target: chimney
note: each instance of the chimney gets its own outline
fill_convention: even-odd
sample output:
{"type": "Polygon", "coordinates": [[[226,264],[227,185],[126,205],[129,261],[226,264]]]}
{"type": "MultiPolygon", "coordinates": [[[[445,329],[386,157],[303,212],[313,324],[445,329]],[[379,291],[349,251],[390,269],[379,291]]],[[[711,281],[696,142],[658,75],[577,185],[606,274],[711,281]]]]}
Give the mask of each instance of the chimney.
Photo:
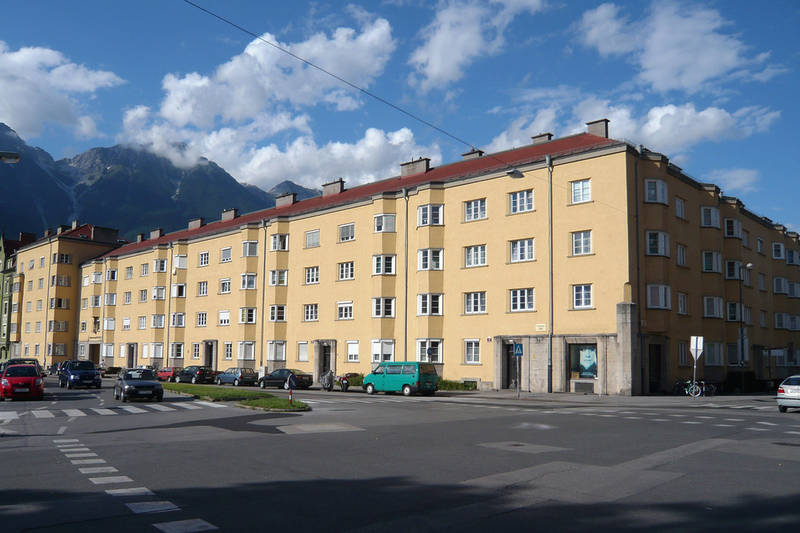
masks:
{"type": "Polygon", "coordinates": [[[36,233],[20,232],[19,236],[19,240],[22,242],[32,242],[36,240],[36,233]]]}
{"type": "Polygon", "coordinates": [[[235,219],[238,215],[238,209],[236,208],[231,208],[223,211],[221,215],[221,221],[229,221],[235,219]]]}
{"type": "Polygon", "coordinates": [[[160,238],[163,234],[163,232],[162,228],[158,228],[153,230],[150,232],[150,239],[156,239],[160,238]]]}
{"type": "Polygon", "coordinates": [[[296,200],[296,193],[292,192],[289,192],[275,198],[276,204],[275,208],[278,208],[293,205],[296,200]]]}
{"type": "Polygon", "coordinates": [[[401,164],[401,177],[403,177],[419,173],[423,173],[427,172],[430,168],[430,158],[422,158],[404,163],[401,164]]]}
{"type": "Polygon", "coordinates": [[[596,121],[588,122],[586,124],[588,128],[587,133],[604,138],[608,138],[608,127],[609,119],[601,119],[596,121]]]}
{"type": "Polygon", "coordinates": [[[145,234],[144,233],[141,233],[137,234],[136,242],[139,243],[145,240],[146,240],[145,234]]]}
{"type": "Polygon", "coordinates": [[[342,178],[339,178],[335,180],[328,183],[323,184],[323,197],[335,194],[341,193],[344,189],[344,182],[342,178]]]}
{"type": "Polygon", "coordinates": [[[191,230],[199,228],[203,226],[204,224],[204,218],[200,217],[196,217],[198,218],[191,219],[189,220],[188,225],[188,229],[191,230]]]}
{"type": "Polygon", "coordinates": [[[79,221],[76,219],[77,220],[73,220],[72,223],[71,229],[77,229],[78,225],[79,225],[79,221]]]}
{"type": "Polygon", "coordinates": [[[465,160],[473,159],[481,157],[484,155],[484,152],[474,147],[472,147],[470,151],[467,152],[462,154],[462,159],[465,160]]]}
{"type": "Polygon", "coordinates": [[[541,133],[537,135],[532,137],[532,144],[535,145],[542,144],[548,142],[552,140],[553,134],[548,132],[546,133],[541,133]]]}
{"type": "Polygon", "coordinates": [[[69,226],[65,225],[59,225],[57,229],[57,234],[60,234],[68,230],[73,229],[69,226]]]}
{"type": "Polygon", "coordinates": [[[44,233],[44,237],[48,237],[52,235],[52,230],[48,228],[47,228],[44,233]]]}

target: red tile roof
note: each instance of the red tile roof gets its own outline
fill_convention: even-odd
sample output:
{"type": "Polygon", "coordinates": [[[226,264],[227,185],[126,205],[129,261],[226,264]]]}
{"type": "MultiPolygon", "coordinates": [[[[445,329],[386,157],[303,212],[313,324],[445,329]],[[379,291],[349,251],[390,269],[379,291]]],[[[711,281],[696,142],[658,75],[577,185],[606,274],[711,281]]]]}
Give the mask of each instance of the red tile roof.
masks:
{"type": "Polygon", "coordinates": [[[281,207],[271,208],[241,215],[231,220],[211,222],[201,227],[190,230],[186,229],[164,235],[161,237],[128,244],[107,253],[99,258],[122,256],[163,244],[220,232],[249,223],[262,221],[273,217],[295,215],[360,201],[384,192],[397,191],[433,182],[447,182],[542,160],[548,155],[553,157],[573,154],[622,143],[619,141],[584,133],[539,144],[526,146],[477,158],[457,162],[433,168],[428,171],[406,176],[398,176],[344,190],[340,193],[328,196],[319,196],[281,207]]]}

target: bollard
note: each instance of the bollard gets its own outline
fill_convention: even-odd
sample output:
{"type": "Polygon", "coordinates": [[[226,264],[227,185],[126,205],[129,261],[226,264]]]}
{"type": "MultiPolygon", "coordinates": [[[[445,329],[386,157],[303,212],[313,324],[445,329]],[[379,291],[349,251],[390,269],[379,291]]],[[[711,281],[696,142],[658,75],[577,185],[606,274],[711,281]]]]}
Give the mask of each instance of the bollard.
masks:
{"type": "Polygon", "coordinates": [[[289,392],[289,404],[292,405],[293,405],[293,391],[290,387],[289,392]]]}

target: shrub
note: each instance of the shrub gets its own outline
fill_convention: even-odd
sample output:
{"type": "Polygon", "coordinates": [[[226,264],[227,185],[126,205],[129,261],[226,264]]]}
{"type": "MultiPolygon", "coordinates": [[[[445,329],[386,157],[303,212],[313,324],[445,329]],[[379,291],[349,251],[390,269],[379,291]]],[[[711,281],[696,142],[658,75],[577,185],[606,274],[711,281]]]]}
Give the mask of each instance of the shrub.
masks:
{"type": "Polygon", "coordinates": [[[473,381],[456,381],[452,380],[438,379],[438,390],[477,390],[477,382],[473,381]]]}

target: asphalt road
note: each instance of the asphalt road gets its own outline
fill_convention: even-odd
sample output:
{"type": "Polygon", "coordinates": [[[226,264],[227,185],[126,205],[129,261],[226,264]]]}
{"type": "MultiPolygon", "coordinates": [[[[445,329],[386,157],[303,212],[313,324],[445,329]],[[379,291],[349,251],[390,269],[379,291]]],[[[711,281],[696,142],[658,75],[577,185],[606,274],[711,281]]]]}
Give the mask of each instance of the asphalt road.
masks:
{"type": "Polygon", "coordinates": [[[49,381],[45,402],[3,402],[0,407],[0,531],[259,531],[277,528],[290,531],[474,531],[719,530],[748,531],[794,527],[800,518],[800,410],[782,414],[764,404],[719,406],[710,402],[628,407],[600,401],[524,401],[444,394],[431,398],[314,391],[296,393],[314,409],[302,414],[265,413],[168,396],[163,403],[120,403],[113,400],[110,387],[91,391],[59,389],[49,381]]]}

